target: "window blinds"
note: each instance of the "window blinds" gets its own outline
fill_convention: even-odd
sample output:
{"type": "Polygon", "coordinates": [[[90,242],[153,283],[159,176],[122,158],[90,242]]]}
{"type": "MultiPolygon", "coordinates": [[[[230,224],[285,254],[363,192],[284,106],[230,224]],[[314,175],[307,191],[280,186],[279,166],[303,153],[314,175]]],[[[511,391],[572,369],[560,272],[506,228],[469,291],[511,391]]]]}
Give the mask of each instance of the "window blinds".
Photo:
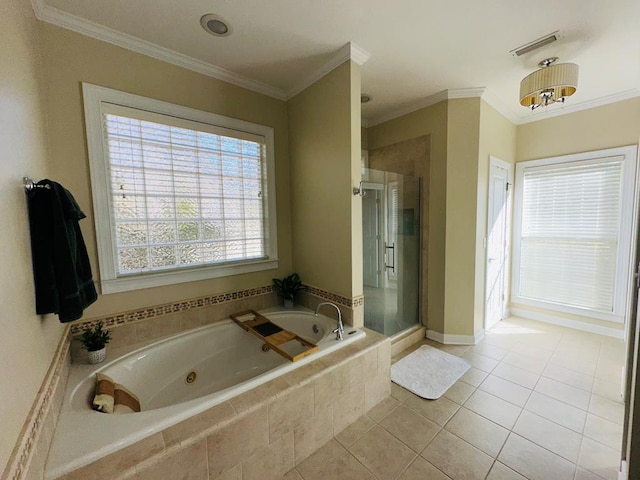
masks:
{"type": "Polygon", "coordinates": [[[619,238],[623,156],[580,162],[574,162],[525,168],[523,178],[522,220],[519,280],[519,296],[526,298],[603,312],[612,312],[614,308],[614,299],[617,253],[619,238]]]}
{"type": "Polygon", "coordinates": [[[109,104],[103,110],[104,133],[108,152],[114,232],[116,242],[118,274],[122,275],[266,258],[265,201],[265,138],[256,135],[109,104]]]}

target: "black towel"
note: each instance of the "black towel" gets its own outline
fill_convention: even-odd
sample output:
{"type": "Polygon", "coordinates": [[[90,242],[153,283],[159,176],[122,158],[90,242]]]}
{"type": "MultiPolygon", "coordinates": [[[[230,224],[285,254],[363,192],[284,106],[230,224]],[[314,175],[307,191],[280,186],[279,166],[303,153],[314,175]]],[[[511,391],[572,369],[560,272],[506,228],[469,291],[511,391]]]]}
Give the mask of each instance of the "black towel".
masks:
{"type": "Polygon", "coordinates": [[[34,188],[28,195],[28,204],[36,299],[36,310],[37,314],[56,313],[61,322],[68,322],[81,318],[84,309],[97,300],[97,294],[93,280],[86,248],[78,222],[85,217],[70,192],[56,182],[46,179],[37,183],[41,186],[47,185],[51,188],[34,188]]]}

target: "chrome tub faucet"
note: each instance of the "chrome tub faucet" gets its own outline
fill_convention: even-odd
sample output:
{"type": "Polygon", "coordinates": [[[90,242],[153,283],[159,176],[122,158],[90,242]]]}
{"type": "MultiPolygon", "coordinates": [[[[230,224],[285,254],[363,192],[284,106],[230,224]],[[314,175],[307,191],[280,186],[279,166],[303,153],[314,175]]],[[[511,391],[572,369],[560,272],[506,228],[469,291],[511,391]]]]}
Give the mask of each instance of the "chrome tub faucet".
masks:
{"type": "Polygon", "coordinates": [[[336,334],[336,340],[343,341],[344,329],[341,312],[337,305],[331,302],[323,302],[318,304],[315,311],[314,315],[317,316],[321,307],[328,305],[333,307],[336,309],[338,317],[337,322],[337,327],[331,332],[336,334]]]}

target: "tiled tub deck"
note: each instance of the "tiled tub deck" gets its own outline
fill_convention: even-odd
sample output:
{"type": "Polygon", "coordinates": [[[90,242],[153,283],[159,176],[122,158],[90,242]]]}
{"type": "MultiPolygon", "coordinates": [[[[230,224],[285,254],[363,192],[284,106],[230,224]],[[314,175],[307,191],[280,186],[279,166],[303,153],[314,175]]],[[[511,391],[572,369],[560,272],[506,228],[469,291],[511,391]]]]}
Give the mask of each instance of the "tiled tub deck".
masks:
{"type": "Polygon", "coordinates": [[[70,480],[107,479],[173,479],[186,478],[200,480],[278,479],[376,405],[390,395],[390,339],[367,329],[367,336],[356,342],[181,422],[62,477],[70,480]]]}

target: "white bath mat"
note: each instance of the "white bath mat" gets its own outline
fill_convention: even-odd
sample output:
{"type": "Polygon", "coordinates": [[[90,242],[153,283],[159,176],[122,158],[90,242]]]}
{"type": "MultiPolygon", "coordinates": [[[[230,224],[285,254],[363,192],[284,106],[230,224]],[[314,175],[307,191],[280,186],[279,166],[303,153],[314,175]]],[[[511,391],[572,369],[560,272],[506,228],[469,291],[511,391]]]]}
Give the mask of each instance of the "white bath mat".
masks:
{"type": "Polygon", "coordinates": [[[471,367],[466,361],[458,357],[429,346],[424,345],[391,366],[391,380],[397,384],[425,399],[438,399],[471,367]]]}

